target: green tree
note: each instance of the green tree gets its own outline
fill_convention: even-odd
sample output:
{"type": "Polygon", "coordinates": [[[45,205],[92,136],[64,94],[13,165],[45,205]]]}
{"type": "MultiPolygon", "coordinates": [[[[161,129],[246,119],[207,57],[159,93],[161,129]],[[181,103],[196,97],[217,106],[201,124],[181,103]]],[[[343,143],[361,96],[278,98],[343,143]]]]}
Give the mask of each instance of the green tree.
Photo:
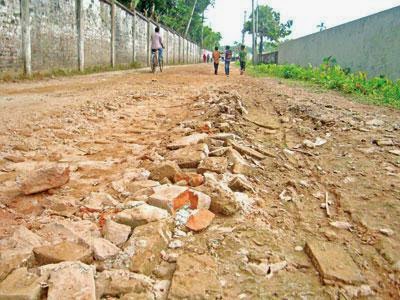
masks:
{"type": "MultiPolygon", "coordinates": [[[[257,7],[258,17],[258,29],[257,36],[260,37],[259,49],[259,53],[262,53],[265,45],[264,41],[265,42],[270,43],[269,46],[276,45],[280,42],[281,39],[291,34],[291,30],[293,23],[292,19],[286,22],[287,23],[282,23],[280,13],[275,11],[270,7],[266,5],[264,6],[262,5],[257,7]]],[[[250,20],[246,22],[244,28],[245,32],[252,34],[253,33],[252,26],[253,14],[250,15],[250,20]]]]}
{"type": "Polygon", "coordinates": [[[185,31],[190,21],[190,24],[187,36],[199,44],[201,43],[202,32],[203,30],[204,44],[205,48],[213,48],[216,44],[217,46],[222,38],[220,33],[214,31],[209,27],[203,25],[203,20],[202,16],[205,10],[210,6],[214,5],[215,0],[134,0],[121,0],[121,3],[129,7],[136,7],[137,10],[143,13],[147,11],[147,16],[151,17],[155,20],[173,29],[184,36],[185,31]]]}

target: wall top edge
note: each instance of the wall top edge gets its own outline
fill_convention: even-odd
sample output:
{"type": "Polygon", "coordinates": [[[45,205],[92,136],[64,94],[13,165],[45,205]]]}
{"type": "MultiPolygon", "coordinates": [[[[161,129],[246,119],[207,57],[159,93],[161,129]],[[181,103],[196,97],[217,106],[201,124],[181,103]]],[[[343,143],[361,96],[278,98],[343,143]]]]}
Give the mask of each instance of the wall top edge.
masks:
{"type": "MultiPolygon", "coordinates": [[[[167,31],[171,32],[188,41],[200,47],[197,43],[192,40],[188,38],[183,37],[183,36],[171,28],[168,27],[164,25],[146,17],[141,13],[135,10],[135,11],[132,10],[128,8],[124,5],[117,1],[114,1],[115,5],[129,13],[131,15],[135,15],[139,16],[142,20],[151,22],[153,25],[158,26],[162,28],[167,31]]],[[[113,0],[97,0],[111,5],[112,5],[113,0]]]]}
{"type": "Polygon", "coordinates": [[[327,29],[321,32],[317,32],[306,35],[295,39],[284,41],[281,45],[288,43],[294,42],[305,38],[309,38],[320,35],[321,34],[328,33],[338,29],[339,28],[347,26],[351,24],[356,23],[362,21],[366,21],[370,18],[372,18],[389,13],[398,11],[400,18],[400,5],[389,9],[375,13],[375,14],[370,15],[357,19],[338,25],[327,29]]]}

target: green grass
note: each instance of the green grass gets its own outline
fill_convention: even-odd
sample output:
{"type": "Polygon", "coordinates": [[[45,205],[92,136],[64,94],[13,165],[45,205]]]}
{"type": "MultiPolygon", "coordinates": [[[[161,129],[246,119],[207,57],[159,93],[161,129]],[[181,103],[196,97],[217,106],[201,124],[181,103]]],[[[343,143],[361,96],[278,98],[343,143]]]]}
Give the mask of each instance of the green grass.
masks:
{"type": "Polygon", "coordinates": [[[395,82],[383,77],[368,78],[366,73],[361,72],[355,73],[350,73],[348,69],[344,69],[338,65],[328,57],[320,67],[302,67],[295,65],[261,65],[249,66],[248,73],[254,76],[269,76],[310,83],[328,90],[336,90],[354,96],[356,100],[366,103],[388,106],[400,109],[400,80],[395,82]]]}
{"type": "Polygon", "coordinates": [[[0,73],[0,81],[4,81],[7,82],[11,81],[30,80],[35,80],[47,78],[60,77],[79,75],[83,75],[103,72],[125,70],[132,69],[136,69],[142,67],[139,63],[135,62],[130,64],[118,65],[113,68],[110,66],[98,66],[88,67],[82,72],[76,69],[54,69],[46,71],[33,72],[31,76],[28,76],[24,74],[15,72],[10,72],[0,73]]]}

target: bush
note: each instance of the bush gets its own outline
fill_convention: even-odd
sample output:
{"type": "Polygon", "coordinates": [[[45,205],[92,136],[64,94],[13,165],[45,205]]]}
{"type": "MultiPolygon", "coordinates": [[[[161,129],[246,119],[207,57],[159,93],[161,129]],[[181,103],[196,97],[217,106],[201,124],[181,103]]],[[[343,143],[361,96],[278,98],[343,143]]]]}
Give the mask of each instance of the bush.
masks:
{"type": "Polygon", "coordinates": [[[334,58],[330,57],[325,59],[319,67],[314,67],[310,65],[307,67],[301,67],[297,65],[262,65],[250,66],[249,71],[255,75],[268,75],[281,78],[308,81],[328,89],[341,91],[350,94],[358,95],[362,96],[362,100],[376,104],[380,104],[392,106],[400,109],[400,80],[394,82],[382,76],[368,79],[365,72],[351,73],[349,68],[343,68],[339,66],[334,58]]]}

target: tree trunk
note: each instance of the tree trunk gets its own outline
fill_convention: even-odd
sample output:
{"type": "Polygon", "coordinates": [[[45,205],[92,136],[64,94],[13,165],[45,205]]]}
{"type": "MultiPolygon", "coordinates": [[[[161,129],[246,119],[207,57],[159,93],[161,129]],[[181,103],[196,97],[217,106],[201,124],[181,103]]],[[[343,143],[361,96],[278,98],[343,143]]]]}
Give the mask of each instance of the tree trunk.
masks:
{"type": "Polygon", "coordinates": [[[185,31],[185,36],[186,38],[190,27],[190,26],[192,19],[195,9],[197,2],[197,0],[195,0],[191,13],[190,18],[185,31]]]}
{"type": "Polygon", "coordinates": [[[263,51],[263,36],[264,35],[260,34],[260,41],[259,50],[259,54],[262,55],[263,51]]]}

